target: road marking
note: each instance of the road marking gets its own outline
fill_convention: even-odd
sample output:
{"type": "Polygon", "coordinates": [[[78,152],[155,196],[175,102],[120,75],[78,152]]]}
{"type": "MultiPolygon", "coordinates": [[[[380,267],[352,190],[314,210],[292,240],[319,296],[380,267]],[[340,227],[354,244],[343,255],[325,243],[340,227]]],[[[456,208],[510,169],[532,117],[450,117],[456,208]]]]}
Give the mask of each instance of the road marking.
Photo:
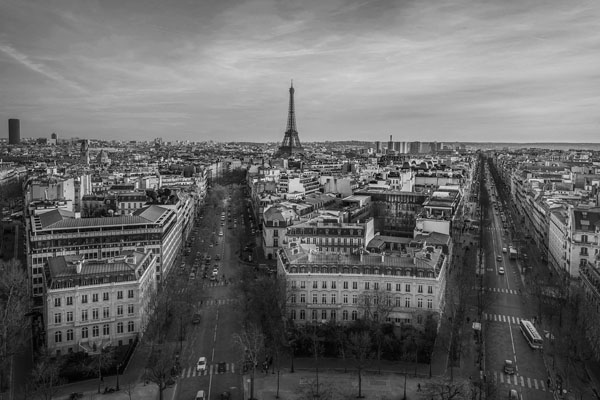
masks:
{"type": "Polygon", "coordinates": [[[503,383],[504,381],[504,374],[500,374],[500,382],[503,383]]]}
{"type": "Polygon", "coordinates": [[[525,387],[523,386],[525,386],[524,380],[524,377],[522,376],[520,376],[521,386],[525,387]]]}
{"type": "Polygon", "coordinates": [[[531,387],[531,382],[529,376],[527,379],[527,385],[530,389],[531,387]]]}
{"type": "Polygon", "coordinates": [[[546,390],[545,385],[543,380],[540,380],[540,382],[541,390],[544,391],[546,390]]]}

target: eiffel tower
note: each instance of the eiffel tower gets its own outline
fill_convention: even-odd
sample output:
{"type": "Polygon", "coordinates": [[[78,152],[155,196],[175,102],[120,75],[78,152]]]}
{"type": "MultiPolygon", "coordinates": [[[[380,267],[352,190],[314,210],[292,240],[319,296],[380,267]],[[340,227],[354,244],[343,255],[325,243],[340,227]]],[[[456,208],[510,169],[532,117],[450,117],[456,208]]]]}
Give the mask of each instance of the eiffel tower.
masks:
{"type": "Polygon", "coordinates": [[[293,155],[303,154],[304,150],[300,142],[296,126],[295,114],[294,99],[294,95],[293,80],[289,91],[290,95],[288,117],[287,122],[287,126],[282,144],[277,153],[277,157],[289,157],[293,155]]]}

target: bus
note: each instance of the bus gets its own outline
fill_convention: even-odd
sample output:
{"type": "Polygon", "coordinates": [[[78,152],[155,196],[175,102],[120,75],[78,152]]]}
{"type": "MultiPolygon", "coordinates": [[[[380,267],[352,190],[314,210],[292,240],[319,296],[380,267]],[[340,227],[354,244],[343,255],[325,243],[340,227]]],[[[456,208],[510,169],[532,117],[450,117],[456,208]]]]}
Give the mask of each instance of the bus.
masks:
{"type": "Polygon", "coordinates": [[[543,340],[532,323],[527,320],[520,320],[520,327],[521,331],[531,347],[534,349],[542,349],[543,345],[543,340]]]}

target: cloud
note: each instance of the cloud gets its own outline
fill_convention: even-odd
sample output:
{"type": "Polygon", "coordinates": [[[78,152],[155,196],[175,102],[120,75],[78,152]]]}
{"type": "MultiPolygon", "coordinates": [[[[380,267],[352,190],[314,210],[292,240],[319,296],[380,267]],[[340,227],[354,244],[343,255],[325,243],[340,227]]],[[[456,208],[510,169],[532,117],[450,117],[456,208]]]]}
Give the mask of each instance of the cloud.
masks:
{"type": "Polygon", "coordinates": [[[51,70],[44,65],[33,61],[25,54],[19,51],[9,44],[5,43],[0,43],[0,51],[27,68],[44,76],[50,79],[60,83],[82,93],[87,91],[78,84],[51,70]]]}

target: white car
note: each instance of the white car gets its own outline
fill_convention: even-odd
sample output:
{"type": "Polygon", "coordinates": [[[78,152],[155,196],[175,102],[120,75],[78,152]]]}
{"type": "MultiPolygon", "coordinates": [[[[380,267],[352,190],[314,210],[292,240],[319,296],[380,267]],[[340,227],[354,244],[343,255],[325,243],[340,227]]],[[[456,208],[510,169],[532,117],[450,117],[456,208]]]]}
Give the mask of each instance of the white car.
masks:
{"type": "Polygon", "coordinates": [[[503,267],[500,267],[498,271],[498,272],[500,275],[504,275],[505,271],[503,267]]]}
{"type": "Polygon", "coordinates": [[[507,248],[505,247],[503,247],[502,250],[503,253],[507,253],[507,248]]]}
{"type": "Polygon", "coordinates": [[[197,363],[196,370],[199,371],[205,371],[206,369],[206,357],[200,357],[197,363]]]}

